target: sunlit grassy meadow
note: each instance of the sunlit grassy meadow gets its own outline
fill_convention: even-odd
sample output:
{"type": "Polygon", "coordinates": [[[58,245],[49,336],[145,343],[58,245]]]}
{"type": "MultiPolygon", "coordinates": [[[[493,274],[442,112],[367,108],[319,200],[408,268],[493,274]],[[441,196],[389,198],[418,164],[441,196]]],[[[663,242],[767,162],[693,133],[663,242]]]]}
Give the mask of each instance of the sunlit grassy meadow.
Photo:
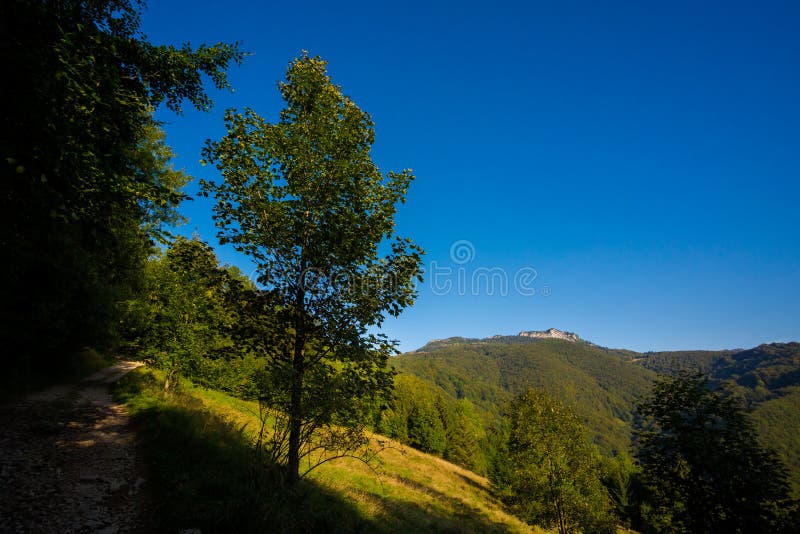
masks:
{"type": "Polygon", "coordinates": [[[171,503],[154,512],[160,527],[166,530],[177,528],[200,528],[205,532],[235,526],[243,530],[282,529],[317,531],[349,530],[369,532],[544,532],[527,525],[504,511],[502,505],[492,495],[488,481],[483,477],[438,458],[417,451],[382,437],[371,437],[384,445],[378,462],[370,467],[358,460],[346,458],[324,464],[310,474],[294,497],[288,497],[265,475],[253,472],[252,444],[260,423],[257,403],[234,398],[218,391],[207,390],[184,381],[178,393],[164,394],[160,374],[148,367],[133,372],[120,383],[116,391],[118,398],[126,403],[139,429],[142,440],[142,452],[151,471],[148,485],[159,503],[171,503]]]}

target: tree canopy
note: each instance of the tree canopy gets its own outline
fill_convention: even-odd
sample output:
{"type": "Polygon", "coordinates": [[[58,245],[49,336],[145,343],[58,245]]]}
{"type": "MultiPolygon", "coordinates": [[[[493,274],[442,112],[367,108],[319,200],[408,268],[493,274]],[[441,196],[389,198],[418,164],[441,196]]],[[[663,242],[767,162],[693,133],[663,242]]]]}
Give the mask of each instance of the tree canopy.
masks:
{"type": "Polygon", "coordinates": [[[505,428],[500,429],[504,439],[492,470],[492,479],[502,492],[504,499],[519,516],[530,523],[557,529],[560,534],[579,531],[588,532],[616,532],[616,523],[611,510],[611,499],[602,484],[597,451],[589,442],[584,427],[572,410],[543,392],[531,388],[518,396],[511,402],[505,428]]]}
{"type": "Polygon", "coordinates": [[[654,528],[671,532],[776,532],[779,528],[780,506],[787,503],[788,491],[785,469],[774,453],[759,444],[754,427],[734,398],[708,386],[708,377],[699,373],[683,371],[674,376],[659,379],[648,396],[639,404],[638,411],[642,418],[636,431],[639,461],[652,495],[652,508],[649,519],[654,528]]]}
{"type": "Polygon", "coordinates": [[[216,197],[214,212],[221,243],[229,243],[256,262],[259,283],[273,304],[270,315],[275,327],[263,333],[262,354],[272,361],[268,403],[286,417],[284,430],[279,423],[272,446],[286,464],[290,482],[298,480],[301,458],[310,461],[308,469],[325,460],[326,453],[364,444],[359,432],[333,439],[340,432],[356,430],[375,406],[388,402],[393,376],[386,364],[388,355],[395,351],[395,343],[370,329],[381,325],[386,315],[396,315],[415,300],[415,279],[420,278],[421,250],[410,240],[394,235],[394,214],[414,177],[410,170],[382,174],[369,155],[374,139],[374,122],[328,77],[325,60],[305,54],[291,63],[279,88],[285,104],[277,123],[269,123],[252,110],[226,112],[227,135],[206,145],[204,157],[221,171],[223,182],[203,182],[204,193],[216,197]]]}
{"type": "Polygon", "coordinates": [[[160,222],[174,220],[174,208],[185,196],[179,191],[184,179],[168,170],[168,155],[151,113],[161,103],[178,112],[185,101],[203,111],[212,104],[202,82],[205,75],[219,88],[227,88],[226,69],[244,56],[235,44],[177,48],[151,44],[139,31],[140,2],[133,0],[18,0],[2,4],[3,31],[0,55],[9,74],[4,81],[6,104],[2,107],[0,211],[0,242],[4,257],[14,259],[3,263],[0,326],[4,346],[22,368],[40,360],[52,365],[63,353],[85,345],[108,343],[114,337],[116,305],[139,283],[143,262],[151,250],[151,241],[163,235],[160,222]]]}
{"type": "Polygon", "coordinates": [[[162,253],[151,258],[145,266],[144,282],[139,297],[128,302],[126,317],[128,350],[165,370],[167,378],[165,389],[176,383],[178,376],[189,377],[197,383],[233,392],[243,396],[253,396],[253,379],[243,367],[252,365],[246,345],[237,343],[238,323],[243,303],[252,291],[252,284],[234,267],[221,267],[211,247],[198,239],[187,239],[179,237],[162,253]]]}

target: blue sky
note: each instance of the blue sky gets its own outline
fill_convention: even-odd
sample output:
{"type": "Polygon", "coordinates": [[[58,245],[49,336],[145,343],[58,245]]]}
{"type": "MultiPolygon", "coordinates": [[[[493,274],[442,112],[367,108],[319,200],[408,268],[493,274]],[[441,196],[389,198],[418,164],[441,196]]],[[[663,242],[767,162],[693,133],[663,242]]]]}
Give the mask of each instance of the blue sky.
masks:
{"type": "MultiPolygon", "coordinates": [[[[217,107],[205,115],[189,110],[181,117],[160,110],[178,165],[195,177],[216,178],[216,170],[198,165],[203,141],[223,135],[222,112],[229,107],[251,107],[268,120],[276,120],[282,104],[276,87],[290,61],[305,49],[328,60],[331,77],[376,123],[375,161],[383,170],[412,168],[418,177],[397,219],[399,231],[425,247],[428,270],[440,272],[436,287],[432,276],[421,285],[418,303],[383,328],[409,351],[431,339],[455,336],[479,337],[552,327],[573,331],[598,344],[640,350],[750,347],[763,342],[800,340],[800,100],[800,4],[793,2],[660,2],[578,2],[336,3],[171,1],[152,2],[143,15],[143,31],[155,43],[239,41],[251,55],[229,74],[235,93],[212,92],[217,107]],[[460,264],[451,259],[451,247],[457,242],[469,248],[471,261],[460,264]],[[517,273],[529,273],[521,291],[513,283],[517,273]],[[491,269],[497,274],[490,292],[484,276],[491,269]]],[[[190,223],[182,230],[216,244],[210,201],[194,200],[182,208],[190,223]]],[[[218,247],[219,258],[250,271],[247,259],[218,247]]]]}

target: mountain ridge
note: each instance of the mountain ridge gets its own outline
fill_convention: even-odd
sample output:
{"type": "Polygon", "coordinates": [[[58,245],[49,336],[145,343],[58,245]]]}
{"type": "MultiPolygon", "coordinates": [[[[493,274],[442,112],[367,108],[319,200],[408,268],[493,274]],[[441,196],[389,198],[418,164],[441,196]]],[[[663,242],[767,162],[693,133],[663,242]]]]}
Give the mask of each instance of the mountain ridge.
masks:
{"type": "Polygon", "coordinates": [[[521,331],[516,334],[498,334],[483,338],[473,338],[458,336],[431,340],[421,347],[410,352],[423,352],[427,349],[453,344],[464,343],[478,343],[494,341],[530,340],[530,341],[546,339],[559,339],[572,342],[580,342],[592,345],[594,344],[581,338],[578,334],[568,331],[563,331],[552,327],[546,330],[539,330],[521,331]]]}
{"type": "Polygon", "coordinates": [[[646,350],[637,350],[620,347],[610,347],[598,344],[583,338],[575,332],[563,330],[552,327],[545,330],[524,330],[514,334],[497,334],[481,338],[476,337],[454,336],[443,338],[431,339],[419,348],[408,351],[404,354],[423,352],[433,347],[439,347],[453,344],[480,343],[502,341],[508,342],[519,341],[535,341],[545,339],[556,339],[589,345],[607,350],[626,352],[639,355],[643,357],[692,354],[714,356],[722,354],[728,355],[744,352],[765,346],[798,344],[798,341],[771,341],[762,343],[749,349],[741,347],[733,348],[709,349],[646,350]]]}

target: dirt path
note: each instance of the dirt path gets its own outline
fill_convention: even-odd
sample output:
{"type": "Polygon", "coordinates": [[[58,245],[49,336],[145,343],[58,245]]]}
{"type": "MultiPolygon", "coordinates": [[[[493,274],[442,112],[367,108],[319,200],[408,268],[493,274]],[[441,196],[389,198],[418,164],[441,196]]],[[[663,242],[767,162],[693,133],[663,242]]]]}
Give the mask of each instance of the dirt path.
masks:
{"type": "Polygon", "coordinates": [[[144,497],[141,487],[144,481],[141,463],[137,458],[135,437],[125,408],[115,402],[109,392],[109,385],[140,364],[135,362],[120,362],[93,375],[81,383],[73,386],[56,386],[10,405],[0,407],[0,532],[102,532],[107,533],[141,531],[143,527],[139,514],[144,497]]]}

